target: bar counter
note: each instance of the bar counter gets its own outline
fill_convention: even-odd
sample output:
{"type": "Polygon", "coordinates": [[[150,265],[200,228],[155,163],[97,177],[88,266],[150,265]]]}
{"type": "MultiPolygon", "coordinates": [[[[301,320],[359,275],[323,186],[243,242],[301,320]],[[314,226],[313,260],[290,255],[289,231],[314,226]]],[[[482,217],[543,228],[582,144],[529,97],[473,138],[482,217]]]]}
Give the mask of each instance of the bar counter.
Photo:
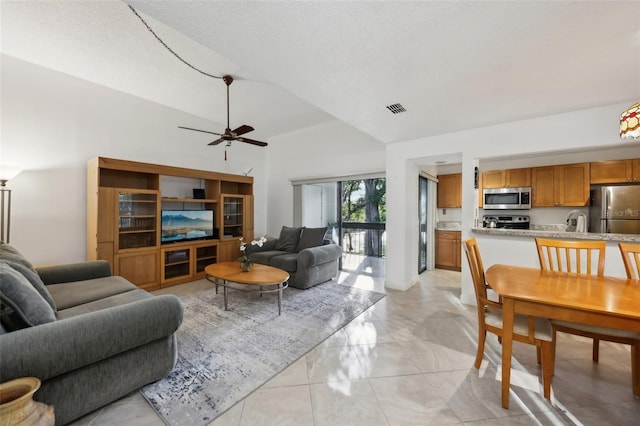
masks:
{"type": "Polygon", "coordinates": [[[527,230],[511,229],[489,228],[472,228],[472,233],[481,235],[502,236],[531,237],[565,239],[588,240],[601,240],[615,242],[640,243],[640,234],[621,234],[599,233],[586,233],[568,232],[551,229],[531,229],[527,230]]]}

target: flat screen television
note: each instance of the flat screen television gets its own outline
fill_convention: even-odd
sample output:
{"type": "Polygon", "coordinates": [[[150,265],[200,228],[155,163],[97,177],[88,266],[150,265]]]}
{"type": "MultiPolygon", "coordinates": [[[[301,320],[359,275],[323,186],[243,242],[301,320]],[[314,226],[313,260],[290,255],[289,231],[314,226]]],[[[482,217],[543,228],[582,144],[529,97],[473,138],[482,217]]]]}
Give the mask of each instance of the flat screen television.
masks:
{"type": "Polygon", "coordinates": [[[216,238],[214,224],[214,214],[213,210],[162,210],[161,237],[161,243],[167,243],[192,240],[216,238]]]}

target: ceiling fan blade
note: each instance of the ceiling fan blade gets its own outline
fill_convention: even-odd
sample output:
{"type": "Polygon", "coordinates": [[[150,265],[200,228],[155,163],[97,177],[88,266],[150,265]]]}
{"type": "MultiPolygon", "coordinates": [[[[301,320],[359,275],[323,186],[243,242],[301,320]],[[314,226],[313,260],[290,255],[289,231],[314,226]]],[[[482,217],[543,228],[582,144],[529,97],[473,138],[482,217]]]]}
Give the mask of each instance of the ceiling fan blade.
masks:
{"type": "Polygon", "coordinates": [[[241,137],[237,137],[236,140],[263,147],[269,145],[265,142],[259,141],[247,138],[241,137]]]}
{"type": "Polygon", "coordinates": [[[222,134],[214,132],[208,131],[192,128],[180,126],[177,127],[179,128],[189,130],[206,133],[216,135],[222,135],[222,134]]]}
{"type": "Polygon", "coordinates": [[[254,128],[246,124],[239,127],[232,131],[234,133],[238,136],[245,134],[254,130],[254,128]]]}
{"type": "Polygon", "coordinates": [[[208,144],[209,145],[217,145],[224,141],[223,137],[218,139],[208,144]]]}

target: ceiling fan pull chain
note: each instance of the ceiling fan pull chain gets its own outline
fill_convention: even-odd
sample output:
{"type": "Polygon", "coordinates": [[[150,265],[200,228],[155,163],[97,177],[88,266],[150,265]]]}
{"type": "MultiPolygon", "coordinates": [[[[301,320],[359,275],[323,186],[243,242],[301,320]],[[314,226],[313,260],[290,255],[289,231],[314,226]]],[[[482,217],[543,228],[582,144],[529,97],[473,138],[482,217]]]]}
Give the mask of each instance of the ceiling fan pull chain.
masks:
{"type": "Polygon", "coordinates": [[[227,161],[227,148],[225,145],[224,160],[227,161]]]}

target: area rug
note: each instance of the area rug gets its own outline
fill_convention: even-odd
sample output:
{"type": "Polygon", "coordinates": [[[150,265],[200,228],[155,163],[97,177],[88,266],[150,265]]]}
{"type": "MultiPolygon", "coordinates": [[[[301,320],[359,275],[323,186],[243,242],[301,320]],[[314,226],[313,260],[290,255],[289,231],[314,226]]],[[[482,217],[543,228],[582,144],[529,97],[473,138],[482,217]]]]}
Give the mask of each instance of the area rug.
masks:
{"type": "Polygon", "coordinates": [[[176,367],[168,377],[143,388],[141,392],[160,416],[170,425],[205,425],[273,377],[382,298],[384,294],[344,286],[331,281],[305,290],[290,288],[284,290],[281,316],[278,316],[277,294],[259,294],[229,290],[229,311],[224,311],[222,288],[218,294],[212,289],[180,297],[184,308],[184,320],[177,333],[179,355],[176,367]]]}

